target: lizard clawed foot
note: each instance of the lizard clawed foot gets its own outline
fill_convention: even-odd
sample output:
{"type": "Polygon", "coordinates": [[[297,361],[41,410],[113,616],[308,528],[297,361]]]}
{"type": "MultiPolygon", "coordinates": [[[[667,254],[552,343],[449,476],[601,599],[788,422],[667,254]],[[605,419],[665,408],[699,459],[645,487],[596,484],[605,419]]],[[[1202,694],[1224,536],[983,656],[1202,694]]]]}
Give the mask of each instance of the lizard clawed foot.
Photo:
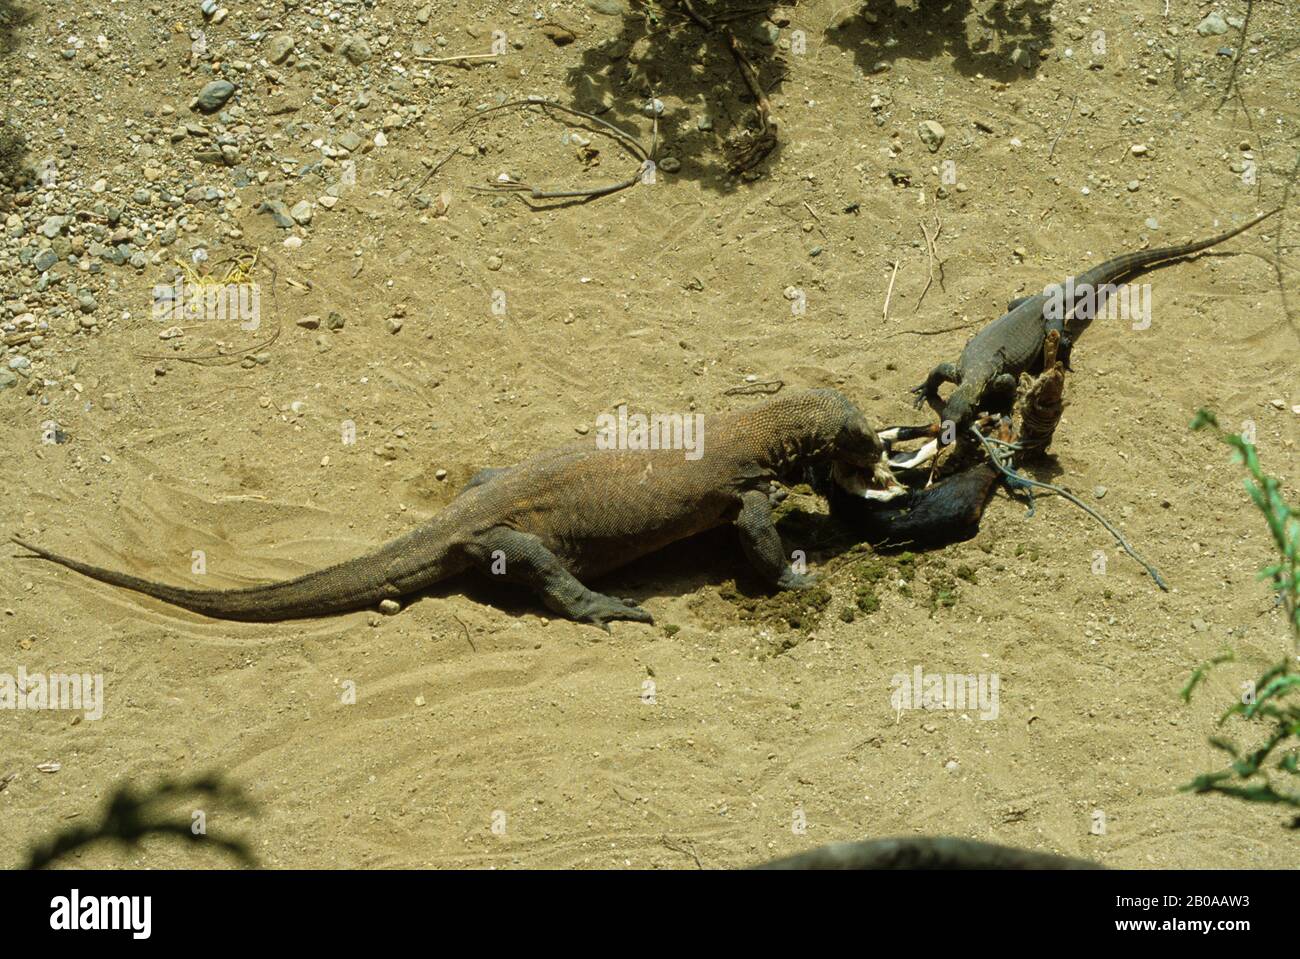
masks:
{"type": "Polygon", "coordinates": [[[804,574],[796,573],[787,570],[777,581],[776,586],[782,590],[801,590],[810,588],[817,584],[820,578],[815,574],[804,574]]]}
{"type": "Polygon", "coordinates": [[[592,600],[580,618],[584,622],[590,623],[610,632],[609,622],[622,620],[653,624],[654,620],[651,614],[631,600],[625,600],[599,594],[592,594],[592,600]]]}
{"type": "Polygon", "coordinates": [[[909,391],[915,398],[912,405],[914,409],[920,409],[926,404],[927,394],[926,384],[924,383],[913,388],[909,391]]]}

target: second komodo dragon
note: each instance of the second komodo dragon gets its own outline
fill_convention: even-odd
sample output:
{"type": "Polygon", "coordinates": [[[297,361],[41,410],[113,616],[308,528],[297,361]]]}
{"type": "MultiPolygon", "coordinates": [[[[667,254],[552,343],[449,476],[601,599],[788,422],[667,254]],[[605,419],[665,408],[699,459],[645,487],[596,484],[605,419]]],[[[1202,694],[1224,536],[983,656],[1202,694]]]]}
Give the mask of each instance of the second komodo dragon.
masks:
{"type": "Polygon", "coordinates": [[[70,559],[15,537],[14,542],[41,557],[112,585],[134,590],[210,617],[246,621],[271,621],[322,615],[369,607],[419,591],[471,567],[532,588],[555,613],[606,628],[611,620],[653,621],[649,612],[630,602],[592,591],[582,582],[691,535],[728,523],[736,524],[744,554],[770,584],[779,588],[802,588],[814,579],[793,570],[771,516],[770,501],[776,481],[799,478],[807,467],[829,462],[838,481],[850,491],[885,498],[905,492],[889,469],[880,440],[857,408],[836,390],[812,390],[774,399],[742,411],[703,417],[702,455],[691,460],[680,450],[597,449],[594,438],[541,454],[512,468],[483,470],[444,509],[417,528],[366,555],[286,581],[237,589],[205,590],[172,586],[70,559]]]}
{"type": "MultiPolygon", "coordinates": [[[[1040,371],[1045,337],[1053,329],[1062,334],[1061,355],[1068,368],[1069,343],[1064,338],[1067,322],[1074,321],[1078,303],[1058,303],[1067,285],[1061,283],[1038,294],[1013,300],[1005,314],[980,330],[966,344],[957,363],[943,363],[933,369],[924,382],[912,390],[917,408],[927,401],[944,422],[954,423],[961,437],[979,412],[1007,412],[1015,396],[1019,373],[1040,371]],[[940,397],[939,388],[945,381],[958,385],[946,401],[940,397]]],[[[1076,297],[1086,297],[1095,317],[1118,280],[1159,263],[1185,257],[1228,240],[1278,212],[1276,208],[1237,227],[1209,238],[1180,245],[1121,254],[1096,266],[1071,281],[1076,297]]]]}

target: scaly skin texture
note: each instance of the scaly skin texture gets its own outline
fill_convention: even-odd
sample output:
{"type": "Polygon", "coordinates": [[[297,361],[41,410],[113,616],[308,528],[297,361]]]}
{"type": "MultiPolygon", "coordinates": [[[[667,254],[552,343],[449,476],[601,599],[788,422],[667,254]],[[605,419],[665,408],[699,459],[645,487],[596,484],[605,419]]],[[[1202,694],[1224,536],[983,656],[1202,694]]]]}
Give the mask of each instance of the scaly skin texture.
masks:
{"type": "MultiPolygon", "coordinates": [[[[955,423],[958,435],[964,437],[968,426],[981,411],[1003,412],[1014,398],[1020,372],[1035,372],[1041,362],[1044,338],[1051,329],[1064,333],[1065,323],[1073,318],[1069,303],[1061,316],[1048,316],[1049,297],[1042,293],[1011,302],[1008,312],[979,331],[966,345],[956,365],[947,362],[933,369],[924,383],[912,390],[918,408],[927,401],[943,421],[955,423]],[[945,381],[958,385],[946,402],[940,398],[938,390],[945,381]]],[[[1074,278],[1075,287],[1099,288],[1160,262],[1184,257],[1228,240],[1279,211],[1275,209],[1225,233],[1187,244],[1122,254],[1074,278]]],[[[1068,364],[1068,342],[1063,341],[1061,359],[1068,364]]],[[[1102,290],[1096,306],[1105,302],[1102,290]]]]}
{"type": "Polygon", "coordinates": [[[883,459],[883,445],[857,408],[836,390],[813,390],[775,399],[742,411],[703,417],[703,455],[693,461],[681,450],[601,450],[593,438],[544,453],[515,467],[481,471],[446,508],[419,527],[367,555],[287,581],[240,589],[204,590],[175,587],[79,562],[18,539],[14,541],[38,556],[104,582],[131,589],[217,619],[268,621],[317,616],[365,607],[421,590],[460,571],[475,568],[530,587],[555,613],[600,626],[617,619],[651,622],[650,614],[634,604],[592,591],[580,582],[712,527],[734,522],[745,555],[775,588],[805,588],[813,578],[793,572],[769,511],[773,484],[820,462],[868,475],[877,485],[898,487],[883,459]]]}

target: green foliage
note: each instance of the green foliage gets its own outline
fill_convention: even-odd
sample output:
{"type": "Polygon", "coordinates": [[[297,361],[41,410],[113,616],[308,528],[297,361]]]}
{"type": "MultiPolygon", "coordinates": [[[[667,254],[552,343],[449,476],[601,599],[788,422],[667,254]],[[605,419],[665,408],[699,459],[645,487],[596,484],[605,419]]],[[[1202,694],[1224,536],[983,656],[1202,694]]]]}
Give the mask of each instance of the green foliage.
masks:
{"type": "MultiPolygon", "coordinates": [[[[1223,738],[1212,738],[1209,743],[1232,757],[1226,769],[1198,776],[1182,790],[1201,793],[1214,792],[1252,802],[1278,804],[1300,810],[1300,790],[1289,790],[1276,785],[1289,781],[1270,777],[1271,768],[1300,781],[1300,673],[1293,667],[1298,656],[1285,658],[1266,672],[1254,684],[1253,695],[1246,695],[1221,716],[1220,725],[1233,716],[1254,724],[1257,734],[1264,734],[1264,743],[1251,751],[1242,751],[1223,738]]],[[[1279,480],[1262,472],[1254,444],[1246,436],[1224,432],[1213,413],[1201,409],[1190,426],[1195,430],[1211,427],[1222,441],[1235,449],[1234,460],[1244,465],[1249,475],[1244,482],[1249,497],[1264,516],[1278,552],[1278,560],[1261,570],[1260,578],[1270,580],[1279,604],[1285,609],[1296,650],[1300,654],[1300,520],[1281,495],[1279,480]]],[[[1233,659],[1230,651],[1198,667],[1181,693],[1184,701],[1190,701],[1191,694],[1212,666],[1233,659]]],[[[1290,827],[1300,829],[1300,815],[1296,815],[1290,827]]]]}
{"type": "Polygon", "coordinates": [[[1241,435],[1226,432],[1219,425],[1213,413],[1201,409],[1191,424],[1192,429],[1213,428],[1221,440],[1236,449],[1235,460],[1244,464],[1249,474],[1243,483],[1252,500],[1265,518],[1280,555],[1279,561],[1260,570],[1260,579],[1271,579],[1275,591],[1285,608],[1300,652],[1300,519],[1282,497],[1279,480],[1262,472],[1254,444],[1241,435]]]}

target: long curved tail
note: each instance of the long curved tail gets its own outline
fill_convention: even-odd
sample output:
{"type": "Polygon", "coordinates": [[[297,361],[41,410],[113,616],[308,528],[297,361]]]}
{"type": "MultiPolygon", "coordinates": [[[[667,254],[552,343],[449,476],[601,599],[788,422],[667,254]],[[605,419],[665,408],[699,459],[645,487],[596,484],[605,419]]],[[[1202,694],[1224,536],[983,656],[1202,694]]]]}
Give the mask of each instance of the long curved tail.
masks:
{"type": "Polygon", "coordinates": [[[129,589],[213,618],[246,621],[270,621],[317,616],[374,606],[385,598],[394,598],[424,588],[465,567],[448,545],[437,517],[428,523],[366,555],[289,580],[244,588],[207,590],[177,587],[89,564],[47,550],[14,536],[12,541],[42,559],[48,560],[100,581],[129,589]]]}
{"type": "Polygon", "coordinates": [[[1075,279],[1076,285],[1098,286],[1115,281],[1135,271],[1164,261],[1188,256],[1223,242],[1251,228],[1260,222],[1280,212],[1281,206],[1263,214],[1238,227],[1209,238],[1180,245],[1157,248],[1123,254],[1099,264],[1075,279]]]}

